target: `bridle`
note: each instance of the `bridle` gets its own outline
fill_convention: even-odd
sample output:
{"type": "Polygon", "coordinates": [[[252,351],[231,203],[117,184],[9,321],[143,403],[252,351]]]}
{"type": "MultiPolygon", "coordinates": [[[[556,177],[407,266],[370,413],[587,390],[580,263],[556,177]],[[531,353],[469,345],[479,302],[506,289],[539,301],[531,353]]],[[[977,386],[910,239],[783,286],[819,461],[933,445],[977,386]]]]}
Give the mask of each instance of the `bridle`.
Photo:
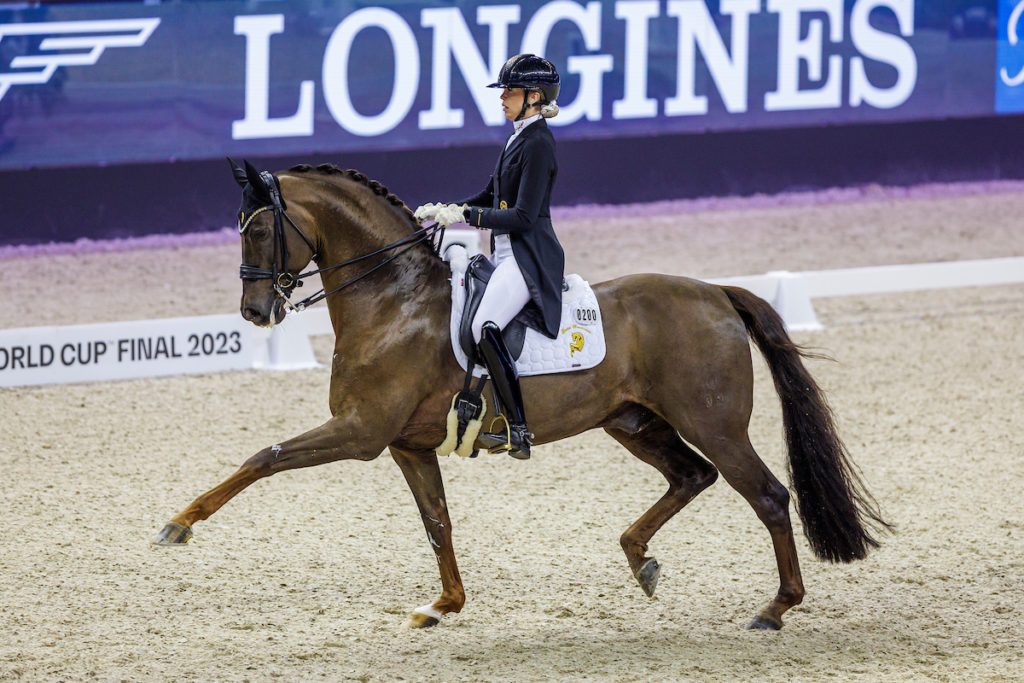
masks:
{"type": "Polygon", "coordinates": [[[299,313],[311,305],[362,280],[422,242],[429,240],[439,233],[434,253],[439,254],[443,240],[444,228],[438,223],[428,228],[422,227],[407,236],[374,251],[340,263],[294,275],[288,271],[288,253],[284,224],[285,219],[312,250],[311,260],[318,261],[320,255],[313,243],[287,214],[285,201],[281,195],[279,181],[270,171],[262,171],[259,177],[268,190],[271,203],[256,210],[239,223],[239,233],[243,234],[256,216],[268,211],[274,211],[274,254],[271,269],[265,269],[253,264],[241,263],[239,271],[240,278],[244,280],[270,279],[278,298],[282,299],[288,309],[299,313]],[[295,304],[290,299],[290,295],[296,287],[301,287],[305,278],[354,264],[402,247],[403,248],[363,273],[328,291],[322,288],[317,292],[295,304]]]}

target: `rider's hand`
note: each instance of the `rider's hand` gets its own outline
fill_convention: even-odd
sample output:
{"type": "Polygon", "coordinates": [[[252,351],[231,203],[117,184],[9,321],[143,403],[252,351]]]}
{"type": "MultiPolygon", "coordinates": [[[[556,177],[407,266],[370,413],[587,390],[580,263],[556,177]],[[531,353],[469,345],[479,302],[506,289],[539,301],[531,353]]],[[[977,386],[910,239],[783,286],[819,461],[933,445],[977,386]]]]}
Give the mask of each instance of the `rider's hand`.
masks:
{"type": "Polygon", "coordinates": [[[454,223],[460,223],[465,221],[464,215],[464,211],[467,205],[449,204],[445,206],[441,206],[434,217],[438,224],[447,227],[454,223]]]}
{"type": "Polygon", "coordinates": [[[428,203],[417,208],[414,213],[415,218],[420,221],[431,220],[435,219],[439,210],[445,206],[440,203],[428,203]]]}

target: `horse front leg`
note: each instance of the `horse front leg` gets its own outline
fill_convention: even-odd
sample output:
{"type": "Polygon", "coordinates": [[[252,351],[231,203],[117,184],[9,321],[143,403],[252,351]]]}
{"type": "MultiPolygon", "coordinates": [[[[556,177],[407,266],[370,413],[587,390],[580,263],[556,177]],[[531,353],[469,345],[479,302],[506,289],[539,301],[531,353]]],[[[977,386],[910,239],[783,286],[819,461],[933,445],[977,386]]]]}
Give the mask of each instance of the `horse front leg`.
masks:
{"type": "Polygon", "coordinates": [[[395,461],[399,466],[414,496],[430,542],[439,566],[442,585],[442,594],[434,603],[416,608],[409,617],[409,626],[416,628],[430,627],[439,623],[444,614],[461,611],[465,601],[465,593],[456,562],[452,541],[451,527],[440,470],[436,454],[432,451],[407,451],[391,446],[390,450],[395,461]]]}
{"type": "Polygon", "coordinates": [[[290,440],[265,448],[246,460],[238,470],[219,485],[195,499],[192,503],[169,521],[153,540],[156,545],[182,545],[193,537],[192,527],[195,522],[207,519],[240,492],[254,482],[282,471],[313,466],[343,459],[371,460],[380,454],[384,445],[375,448],[352,438],[352,424],[337,418],[333,418],[323,425],[290,440]],[[354,447],[352,443],[362,443],[362,447],[354,447]]]}

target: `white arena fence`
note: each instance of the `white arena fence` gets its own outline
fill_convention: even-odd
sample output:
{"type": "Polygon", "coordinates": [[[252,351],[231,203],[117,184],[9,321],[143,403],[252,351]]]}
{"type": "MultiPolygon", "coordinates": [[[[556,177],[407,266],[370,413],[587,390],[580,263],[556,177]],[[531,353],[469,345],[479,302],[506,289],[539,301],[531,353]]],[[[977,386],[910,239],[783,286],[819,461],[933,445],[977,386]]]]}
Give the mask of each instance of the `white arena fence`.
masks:
{"type": "MultiPolygon", "coordinates": [[[[255,327],[236,314],[72,326],[20,328],[0,331],[0,387],[58,384],[251,369],[289,370],[318,367],[310,341],[310,336],[333,333],[326,307],[321,306],[291,315],[271,330],[255,327]]],[[[800,272],[774,271],[763,275],[713,279],[712,283],[745,287],[773,304],[790,330],[822,330],[811,303],[815,298],[1024,283],[1024,257],[992,259],[800,272]]],[[[471,253],[479,252],[479,239],[476,231],[447,231],[445,244],[460,243],[471,253]]]]}
{"type": "Polygon", "coordinates": [[[790,330],[814,330],[824,328],[818,321],[811,303],[811,299],[845,296],[853,296],[938,289],[1016,284],[1024,282],[1024,257],[1002,258],[919,264],[880,266],[799,272],[775,271],[759,276],[748,276],[707,280],[715,284],[741,286],[771,302],[790,330]]]}

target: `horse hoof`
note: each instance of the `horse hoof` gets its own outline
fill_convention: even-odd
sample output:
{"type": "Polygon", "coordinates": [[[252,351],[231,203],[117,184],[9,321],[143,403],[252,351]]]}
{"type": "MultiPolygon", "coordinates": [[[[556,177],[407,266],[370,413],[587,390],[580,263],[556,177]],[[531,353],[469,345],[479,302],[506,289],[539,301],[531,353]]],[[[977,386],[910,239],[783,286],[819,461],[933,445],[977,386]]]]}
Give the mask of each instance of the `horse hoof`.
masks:
{"type": "Polygon", "coordinates": [[[653,558],[649,558],[641,567],[635,576],[641,588],[648,597],[653,598],[660,575],[661,570],[658,562],[653,558]]]}
{"type": "Polygon", "coordinates": [[[193,537],[193,533],[190,527],[185,527],[173,522],[168,522],[162,530],[153,538],[152,543],[156,545],[167,546],[184,545],[193,537]]]}
{"type": "Polygon", "coordinates": [[[771,630],[776,631],[781,629],[783,625],[780,619],[768,615],[760,614],[746,627],[750,630],[771,630]]]}
{"type": "Polygon", "coordinates": [[[427,628],[435,626],[439,623],[439,620],[434,617],[417,613],[412,613],[409,618],[408,625],[411,628],[427,628]]]}
{"type": "Polygon", "coordinates": [[[409,617],[408,624],[409,628],[428,628],[438,625],[443,615],[431,605],[416,608],[409,617]]]}

